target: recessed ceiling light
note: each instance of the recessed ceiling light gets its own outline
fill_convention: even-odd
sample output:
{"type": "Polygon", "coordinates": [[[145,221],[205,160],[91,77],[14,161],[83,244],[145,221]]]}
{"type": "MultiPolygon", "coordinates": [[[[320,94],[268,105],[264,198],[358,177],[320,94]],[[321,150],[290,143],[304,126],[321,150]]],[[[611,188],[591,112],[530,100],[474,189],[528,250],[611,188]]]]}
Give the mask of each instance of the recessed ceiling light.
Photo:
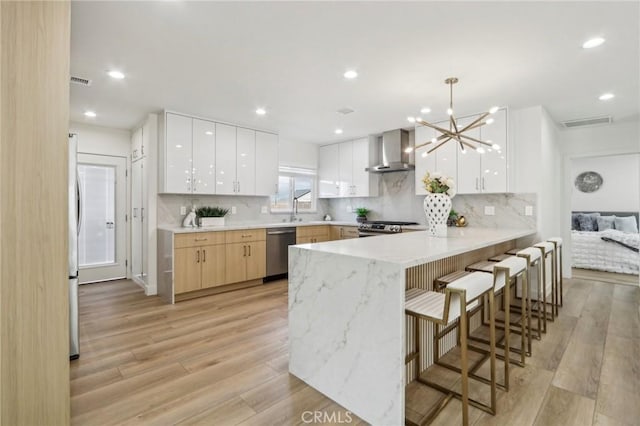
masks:
{"type": "Polygon", "coordinates": [[[93,111],[87,110],[89,111],[85,111],[84,114],[87,117],[94,118],[98,115],[93,111]]]}
{"type": "Polygon", "coordinates": [[[354,70],[348,70],[344,73],[344,77],[347,79],[355,79],[358,75],[358,73],[354,70]]]}
{"type": "Polygon", "coordinates": [[[412,123],[415,123],[416,120],[415,117],[410,116],[406,118],[408,119],[407,120],[412,123]]]}
{"type": "Polygon", "coordinates": [[[112,70],[108,72],[108,74],[111,78],[118,79],[124,79],[125,77],[125,75],[121,72],[117,70],[112,70]]]}
{"type": "Polygon", "coordinates": [[[259,109],[255,109],[257,110],[255,111],[257,115],[264,115],[266,114],[266,110],[263,108],[257,108],[259,109]]]}
{"type": "Polygon", "coordinates": [[[343,130],[339,128],[337,129],[335,129],[334,133],[337,134],[342,134],[343,132],[343,130]]]}
{"type": "Polygon", "coordinates": [[[615,97],[615,95],[611,93],[606,93],[599,96],[599,100],[600,100],[604,101],[609,100],[615,97]]]}
{"type": "Polygon", "coordinates": [[[424,107],[419,111],[423,114],[427,114],[431,112],[431,109],[427,107],[424,107]]]}
{"type": "Polygon", "coordinates": [[[213,132],[211,131],[206,131],[205,134],[208,135],[213,135],[213,132]]]}
{"type": "Polygon", "coordinates": [[[585,49],[588,49],[596,47],[601,45],[605,42],[605,38],[598,37],[590,39],[583,43],[582,47],[585,49]]]}

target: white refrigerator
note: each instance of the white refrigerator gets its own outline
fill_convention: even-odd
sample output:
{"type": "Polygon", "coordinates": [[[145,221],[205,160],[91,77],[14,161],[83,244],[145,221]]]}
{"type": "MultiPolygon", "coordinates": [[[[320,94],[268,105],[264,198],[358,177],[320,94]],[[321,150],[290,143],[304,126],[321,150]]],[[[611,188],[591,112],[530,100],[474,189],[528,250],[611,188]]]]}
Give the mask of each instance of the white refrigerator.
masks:
{"type": "Polygon", "coordinates": [[[79,358],[79,340],[78,317],[78,274],[79,270],[78,261],[78,237],[80,226],[80,210],[81,206],[78,175],[77,170],[77,134],[69,134],[68,184],[68,237],[69,265],[68,269],[69,279],[69,306],[70,338],[70,359],[73,360],[79,358]]]}

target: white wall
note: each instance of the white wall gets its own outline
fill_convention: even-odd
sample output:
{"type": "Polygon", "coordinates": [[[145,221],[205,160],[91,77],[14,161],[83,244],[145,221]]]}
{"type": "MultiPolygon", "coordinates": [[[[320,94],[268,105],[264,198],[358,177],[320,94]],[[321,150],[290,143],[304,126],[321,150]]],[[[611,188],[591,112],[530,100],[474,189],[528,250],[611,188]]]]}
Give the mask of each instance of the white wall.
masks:
{"type": "Polygon", "coordinates": [[[129,157],[131,142],[131,131],[97,126],[74,122],[70,122],[70,132],[78,134],[78,148],[79,152],[86,153],[129,157]]]}
{"type": "Polygon", "coordinates": [[[603,179],[603,186],[598,190],[591,193],[585,193],[578,190],[573,185],[571,207],[572,211],[599,211],[638,212],[640,208],[640,166],[640,154],[619,155],[571,158],[571,183],[581,172],[592,171],[599,173],[603,179]]]}
{"type": "Polygon", "coordinates": [[[295,142],[287,139],[279,138],[279,164],[283,166],[308,168],[317,169],[318,165],[318,145],[314,144],[299,142],[295,142]]]}

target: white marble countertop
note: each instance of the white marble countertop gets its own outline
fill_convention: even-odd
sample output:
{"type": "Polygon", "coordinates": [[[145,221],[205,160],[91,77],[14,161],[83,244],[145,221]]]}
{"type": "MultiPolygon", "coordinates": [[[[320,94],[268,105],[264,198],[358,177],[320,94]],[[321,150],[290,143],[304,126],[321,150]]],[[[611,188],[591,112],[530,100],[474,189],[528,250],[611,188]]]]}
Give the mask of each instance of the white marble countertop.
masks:
{"type": "Polygon", "coordinates": [[[528,229],[512,229],[468,228],[448,228],[448,236],[444,238],[432,237],[426,232],[413,232],[364,238],[333,241],[329,242],[299,245],[294,247],[305,249],[397,264],[402,267],[407,268],[447,257],[456,255],[503,242],[536,234],[536,230],[528,229]]]}
{"type": "Polygon", "coordinates": [[[347,226],[358,226],[358,222],[340,221],[309,221],[305,222],[283,222],[235,224],[222,226],[202,228],[186,228],[179,226],[159,226],[158,229],[172,232],[173,234],[182,233],[208,232],[240,230],[283,227],[296,227],[320,225],[347,226]]]}

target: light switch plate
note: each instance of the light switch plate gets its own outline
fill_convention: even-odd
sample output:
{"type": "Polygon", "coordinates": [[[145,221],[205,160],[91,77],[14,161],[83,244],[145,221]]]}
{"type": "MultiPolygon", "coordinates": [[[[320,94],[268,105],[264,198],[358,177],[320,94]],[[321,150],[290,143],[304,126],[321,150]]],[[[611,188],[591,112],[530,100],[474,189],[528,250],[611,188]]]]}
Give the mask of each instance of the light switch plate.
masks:
{"type": "Polygon", "coordinates": [[[181,206],[180,209],[180,215],[186,215],[186,206],[181,206]]]}
{"type": "Polygon", "coordinates": [[[533,216],[533,206],[525,206],[525,216],[533,216]]]}
{"type": "Polygon", "coordinates": [[[268,213],[268,209],[267,206],[262,206],[261,208],[261,212],[262,214],[266,214],[268,213]]]}
{"type": "Polygon", "coordinates": [[[495,207],[493,206],[485,206],[484,209],[484,214],[487,215],[495,215],[495,207]]]}
{"type": "Polygon", "coordinates": [[[237,212],[236,206],[232,206],[231,209],[231,214],[236,214],[237,212]]]}

